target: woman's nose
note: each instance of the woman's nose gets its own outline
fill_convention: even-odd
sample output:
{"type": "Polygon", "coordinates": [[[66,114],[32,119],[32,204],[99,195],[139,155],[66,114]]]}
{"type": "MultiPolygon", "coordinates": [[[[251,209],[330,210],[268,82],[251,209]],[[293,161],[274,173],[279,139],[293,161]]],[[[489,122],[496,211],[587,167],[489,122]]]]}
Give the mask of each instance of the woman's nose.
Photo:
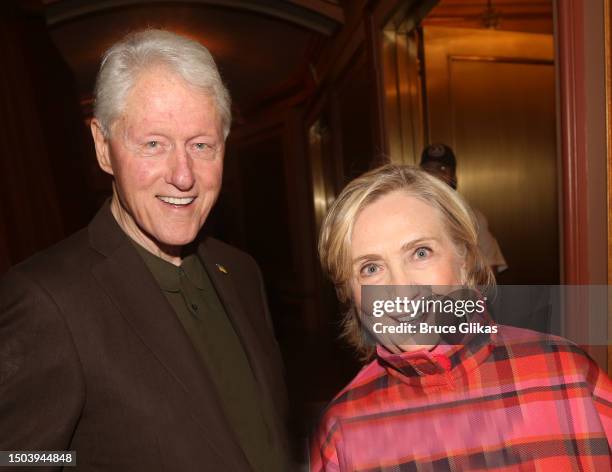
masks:
{"type": "Polygon", "coordinates": [[[412,273],[404,268],[398,268],[392,268],[390,271],[390,279],[389,281],[390,285],[414,285],[415,283],[414,277],[412,273]]]}

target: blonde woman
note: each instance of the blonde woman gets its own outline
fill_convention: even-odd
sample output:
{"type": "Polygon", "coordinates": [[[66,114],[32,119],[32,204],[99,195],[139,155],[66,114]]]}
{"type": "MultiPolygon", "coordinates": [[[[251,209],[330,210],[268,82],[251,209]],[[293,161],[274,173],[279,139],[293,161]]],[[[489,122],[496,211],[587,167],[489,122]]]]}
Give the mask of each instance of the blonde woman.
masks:
{"type": "Polygon", "coordinates": [[[362,286],[440,286],[476,288],[493,284],[492,274],[478,249],[473,217],[460,196],[446,184],[413,167],[388,165],[372,171],[349,183],[334,203],[323,224],[319,245],[322,266],[336,286],[339,299],[352,305],[345,318],[345,336],[368,363],[328,406],[312,441],[310,471],[332,471],[597,470],[610,470],[610,440],[612,433],[612,385],[607,375],[579,348],[563,338],[505,326],[463,337],[463,341],[454,346],[438,341],[425,345],[376,334],[370,328],[364,337],[362,286]]]}

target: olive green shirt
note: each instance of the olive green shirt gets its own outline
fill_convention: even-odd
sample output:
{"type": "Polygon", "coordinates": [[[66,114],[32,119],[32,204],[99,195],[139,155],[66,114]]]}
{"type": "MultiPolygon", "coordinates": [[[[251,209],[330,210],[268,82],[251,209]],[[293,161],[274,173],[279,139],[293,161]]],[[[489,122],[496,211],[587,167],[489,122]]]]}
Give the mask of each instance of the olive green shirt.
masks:
{"type": "Polygon", "coordinates": [[[282,452],[275,450],[269,423],[262,412],[261,395],[244,349],[236,332],[199,257],[194,252],[183,258],[182,264],[178,267],[156,256],[134,243],[137,249],[183,326],[203,364],[215,384],[227,417],[245,454],[255,471],[269,472],[282,470],[282,452]]]}

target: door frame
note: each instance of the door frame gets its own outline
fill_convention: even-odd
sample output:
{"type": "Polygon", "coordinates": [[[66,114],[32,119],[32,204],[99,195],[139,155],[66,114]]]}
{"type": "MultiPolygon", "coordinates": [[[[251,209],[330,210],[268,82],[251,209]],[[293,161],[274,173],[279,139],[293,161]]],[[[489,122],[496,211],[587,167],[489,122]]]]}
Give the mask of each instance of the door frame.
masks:
{"type": "MultiPolygon", "coordinates": [[[[611,246],[612,222],[610,217],[612,136],[610,130],[612,115],[612,94],[610,69],[610,0],[558,0],[554,2],[558,92],[558,129],[561,187],[560,211],[562,224],[561,245],[562,277],[563,283],[573,285],[609,285],[612,281],[611,262],[612,250],[611,246]]],[[[612,352],[610,347],[600,346],[588,351],[603,368],[612,367],[612,352]]],[[[609,334],[612,326],[612,318],[608,307],[607,324],[609,334]]]]}

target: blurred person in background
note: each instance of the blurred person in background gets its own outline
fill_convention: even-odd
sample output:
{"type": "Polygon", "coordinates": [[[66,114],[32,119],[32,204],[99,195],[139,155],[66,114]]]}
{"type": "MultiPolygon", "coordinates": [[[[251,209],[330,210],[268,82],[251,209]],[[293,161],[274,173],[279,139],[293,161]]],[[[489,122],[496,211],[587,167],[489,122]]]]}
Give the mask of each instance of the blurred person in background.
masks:
{"type": "MultiPolygon", "coordinates": [[[[422,153],[420,165],[422,169],[440,179],[457,191],[456,159],[453,150],[448,146],[444,144],[431,144],[426,147],[422,153]]],[[[490,232],[488,222],[483,213],[476,208],[470,207],[476,219],[478,236],[478,245],[484,257],[494,274],[500,273],[508,268],[507,263],[496,239],[490,232]]]]}

